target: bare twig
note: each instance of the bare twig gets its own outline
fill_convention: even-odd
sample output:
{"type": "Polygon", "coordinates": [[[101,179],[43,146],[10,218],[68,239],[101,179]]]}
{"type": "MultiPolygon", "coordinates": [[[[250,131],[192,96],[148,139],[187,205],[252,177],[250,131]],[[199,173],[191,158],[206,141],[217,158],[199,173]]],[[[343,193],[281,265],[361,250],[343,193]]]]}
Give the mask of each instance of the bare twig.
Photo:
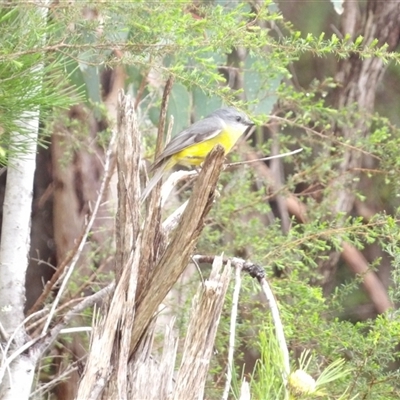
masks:
{"type": "Polygon", "coordinates": [[[228,398],[231,385],[232,378],[233,364],[235,345],[236,333],[236,324],[238,312],[239,298],[241,286],[241,266],[236,264],[235,269],[235,283],[233,295],[232,300],[232,306],[230,320],[230,332],[228,353],[227,368],[227,376],[224,391],[222,397],[223,400],[227,400],[228,398]]]}
{"type": "Polygon", "coordinates": [[[22,354],[35,344],[40,338],[41,337],[37,337],[26,342],[21,346],[17,348],[17,350],[6,358],[3,358],[2,363],[0,369],[0,381],[3,381],[3,377],[5,373],[9,368],[9,367],[14,360],[15,360],[22,354]]]}
{"type": "Polygon", "coordinates": [[[283,326],[280,318],[278,306],[272,291],[266,279],[264,277],[260,283],[264,294],[269,304],[274,324],[275,332],[278,344],[281,352],[283,365],[284,370],[282,372],[282,376],[285,388],[286,386],[288,377],[290,373],[290,368],[289,353],[284,333],[283,326]]]}
{"type": "Polygon", "coordinates": [[[137,111],[137,109],[142,99],[142,96],[149,80],[148,78],[149,76],[150,68],[148,67],[146,71],[144,73],[138,90],[137,91],[134,106],[134,110],[137,111]]]}
{"type": "Polygon", "coordinates": [[[2,359],[0,371],[0,383],[3,379],[3,375],[8,368],[12,361],[16,359],[17,357],[34,344],[37,340],[35,339],[28,341],[22,346],[18,347],[18,348],[14,353],[7,357],[7,354],[15,338],[16,333],[23,328],[24,325],[38,314],[40,314],[44,311],[40,311],[33,314],[29,315],[21,322],[10,336],[3,350],[4,355],[2,359]]]}
{"type": "Polygon", "coordinates": [[[204,284],[204,280],[202,272],[200,267],[196,260],[191,257],[191,260],[194,264],[201,280],[202,284],[204,284]]]}
{"type": "Polygon", "coordinates": [[[62,373],[58,374],[56,378],[52,379],[51,381],[40,385],[41,386],[30,394],[29,398],[35,399],[40,398],[45,398],[44,393],[45,393],[55,386],[60,382],[67,378],[73,372],[77,370],[78,370],[78,366],[82,361],[83,360],[78,360],[71,365],[64,371],[62,373]],[[36,397],[40,394],[41,394],[40,397],[36,397]]]}
{"type": "Polygon", "coordinates": [[[9,335],[5,330],[3,326],[0,321],[0,334],[3,340],[4,341],[8,341],[9,339],[9,335]]]}
{"type": "Polygon", "coordinates": [[[168,126],[165,142],[167,144],[169,143],[171,139],[172,131],[174,123],[174,116],[172,115],[171,114],[170,119],[168,126]]]}
{"type": "Polygon", "coordinates": [[[60,329],[60,334],[67,334],[85,332],[90,332],[92,331],[92,327],[90,326],[83,326],[81,327],[66,328],[61,330],[60,329]]]}
{"type": "Polygon", "coordinates": [[[98,292],[88,297],[68,312],[57,325],[50,330],[41,341],[38,348],[36,349],[41,356],[47,348],[52,344],[57,336],[64,326],[68,324],[76,315],[80,313],[86,308],[94,304],[100,300],[102,300],[107,296],[114,290],[115,286],[115,281],[113,283],[102,289],[98,292]]]}
{"type": "MultiPolygon", "coordinates": [[[[256,279],[260,282],[265,277],[265,273],[264,269],[260,266],[251,262],[252,261],[247,261],[243,259],[235,257],[230,258],[226,257],[223,257],[223,262],[225,263],[230,262],[232,266],[238,267],[243,271],[247,272],[251,277],[256,279]]],[[[196,255],[192,257],[196,262],[201,263],[207,263],[212,264],[216,256],[202,255],[196,255]]]]}
{"type": "Polygon", "coordinates": [[[265,161],[282,158],[288,156],[293,155],[299,153],[304,149],[300,148],[299,149],[293,150],[293,151],[275,155],[273,156],[266,157],[250,160],[238,162],[231,163],[227,164],[227,167],[243,165],[251,164],[252,163],[265,161]]]}
{"type": "Polygon", "coordinates": [[[35,351],[41,356],[56,339],[59,334],[64,327],[69,324],[72,319],[78,315],[84,310],[103,300],[114,290],[115,286],[115,281],[106,286],[99,291],[85,298],[78,304],[72,308],[57,322],[55,326],[48,331],[44,336],[40,337],[40,342],[39,340],[35,347],[35,351]]]}
{"type": "MultiPolygon", "coordinates": [[[[34,316],[36,317],[35,321],[27,325],[25,321],[26,330],[29,334],[30,332],[33,337],[37,332],[33,332],[34,329],[41,326],[47,318],[48,312],[48,307],[44,307],[39,311],[35,312],[34,316]]],[[[79,298],[75,298],[68,301],[64,303],[57,308],[56,313],[58,316],[65,309],[69,310],[72,306],[77,304],[81,302],[81,301],[85,299],[85,297],[81,297],[79,298]]]]}

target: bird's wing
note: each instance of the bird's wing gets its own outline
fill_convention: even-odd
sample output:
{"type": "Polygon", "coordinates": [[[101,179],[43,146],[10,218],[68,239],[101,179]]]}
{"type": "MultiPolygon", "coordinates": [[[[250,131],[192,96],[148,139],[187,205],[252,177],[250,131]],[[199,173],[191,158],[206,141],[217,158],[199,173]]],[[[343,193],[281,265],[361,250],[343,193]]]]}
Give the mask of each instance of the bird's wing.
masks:
{"type": "Polygon", "coordinates": [[[165,149],[155,161],[151,169],[156,169],[165,159],[180,151],[197,143],[203,142],[215,137],[222,131],[223,127],[222,121],[215,118],[206,118],[195,123],[180,133],[168,143],[165,149]]]}

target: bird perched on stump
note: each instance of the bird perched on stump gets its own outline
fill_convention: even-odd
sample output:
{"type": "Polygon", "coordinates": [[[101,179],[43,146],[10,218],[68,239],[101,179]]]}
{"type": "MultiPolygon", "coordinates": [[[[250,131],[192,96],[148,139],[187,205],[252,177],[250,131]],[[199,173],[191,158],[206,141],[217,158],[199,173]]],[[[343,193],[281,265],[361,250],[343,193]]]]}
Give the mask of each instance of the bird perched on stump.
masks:
{"type": "Polygon", "coordinates": [[[185,166],[199,166],[214,147],[219,143],[224,149],[226,155],[230,151],[240,137],[248,128],[254,124],[246,114],[232,107],[227,107],[216,110],[206,117],[196,122],[180,133],[168,143],[165,149],[156,159],[151,167],[151,171],[155,171],[154,175],[148,183],[141,196],[141,203],[146,199],[154,187],[166,173],[173,168],[177,164],[185,166]]]}

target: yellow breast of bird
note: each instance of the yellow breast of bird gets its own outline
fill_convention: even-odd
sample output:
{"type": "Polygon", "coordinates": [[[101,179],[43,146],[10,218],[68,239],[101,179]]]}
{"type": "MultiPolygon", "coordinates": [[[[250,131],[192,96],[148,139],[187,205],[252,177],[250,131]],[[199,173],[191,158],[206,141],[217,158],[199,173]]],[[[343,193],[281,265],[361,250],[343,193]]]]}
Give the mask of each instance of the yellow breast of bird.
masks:
{"type": "Polygon", "coordinates": [[[198,143],[191,145],[180,151],[171,156],[171,159],[177,164],[188,166],[193,165],[197,166],[201,164],[204,160],[210,151],[219,143],[225,150],[225,154],[229,153],[229,152],[243,133],[243,129],[229,129],[229,130],[225,128],[221,133],[214,137],[208,140],[198,143]]]}

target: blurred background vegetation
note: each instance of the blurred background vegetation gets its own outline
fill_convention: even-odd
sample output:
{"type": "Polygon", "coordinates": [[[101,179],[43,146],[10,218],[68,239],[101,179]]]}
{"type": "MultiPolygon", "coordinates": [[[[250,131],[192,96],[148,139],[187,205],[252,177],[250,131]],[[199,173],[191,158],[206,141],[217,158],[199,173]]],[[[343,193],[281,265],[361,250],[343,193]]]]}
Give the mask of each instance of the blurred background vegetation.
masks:
{"type": "MultiPolygon", "coordinates": [[[[223,105],[234,105],[246,111],[258,125],[251,137],[245,137],[228,160],[251,160],[300,148],[302,153],[269,162],[258,162],[226,169],[219,178],[219,194],[197,247],[198,254],[242,257],[264,267],[281,312],[293,365],[305,348],[313,355],[307,372],[317,378],[327,366],[341,358],[351,371],[314,396],[322,398],[399,399],[399,6],[372,1],[344,3],[344,13],[339,15],[330,1],[141,1],[121,2],[50,2],[46,27],[34,22],[35,6],[30,3],[3,4],[0,10],[0,138],[2,164],[5,166],[0,181],[3,194],[11,134],[16,129],[15,122],[27,109],[39,106],[41,110],[41,142],[37,153],[29,269],[27,274],[27,312],[35,303],[45,283],[76,244],[101,182],[105,146],[115,125],[118,92],[121,88],[133,96],[143,137],[143,155],[150,162],[153,156],[163,86],[170,75],[174,80],[167,117],[174,117],[172,135],[223,105]],[[23,102],[33,79],[31,67],[41,61],[45,66],[44,85],[37,97],[23,102]],[[46,44],[38,46],[39,29],[46,30],[46,44]]],[[[235,378],[240,381],[243,373],[251,383],[253,399],[283,399],[276,360],[259,355],[274,346],[270,317],[255,282],[245,276],[240,301],[235,378]]],[[[111,187],[64,303],[95,291],[113,278],[113,215],[116,201],[111,187]]],[[[88,339],[81,336],[62,337],[38,367],[37,395],[42,398],[73,399],[88,339]],[[42,384],[53,380],[54,384],[41,391],[42,384]]],[[[206,399],[220,398],[226,373],[227,339],[229,335],[229,298],[226,313],[220,327],[206,394],[206,399]]],[[[192,292],[200,277],[190,272],[177,290],[182,290],[181,303],[168,304],[181,315],[181,336],[183,337],[192,292]]],[[[183,186],[166,206],[165,216],[191,193],[190,185],[183,186]]]]}

